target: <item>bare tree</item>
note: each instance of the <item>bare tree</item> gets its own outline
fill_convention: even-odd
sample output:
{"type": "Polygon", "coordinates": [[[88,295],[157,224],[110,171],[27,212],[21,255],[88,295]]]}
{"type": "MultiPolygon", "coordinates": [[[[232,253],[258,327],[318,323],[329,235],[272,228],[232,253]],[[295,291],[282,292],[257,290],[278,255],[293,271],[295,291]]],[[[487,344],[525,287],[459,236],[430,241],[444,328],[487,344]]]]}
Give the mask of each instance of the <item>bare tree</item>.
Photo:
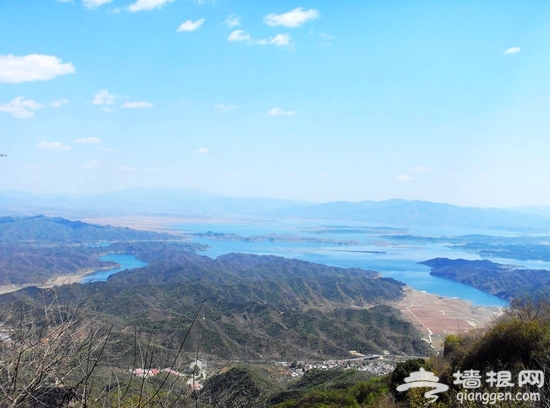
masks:
{"type": "Polygon", "coordinates": [[[90,393],[90,380],[104,353],[106,345],[111,333],[111,328],[107,328],[97,322],[90,310],[84,307],[84,303],[72,307],[59,304],[55,291],[50,291],[50,299],[39,306],[35,301],[20,301],[10,310],[5,312],[2,322],[0,341],[0,405],[7,407],[41,407],[86,406],[90,393]]]}

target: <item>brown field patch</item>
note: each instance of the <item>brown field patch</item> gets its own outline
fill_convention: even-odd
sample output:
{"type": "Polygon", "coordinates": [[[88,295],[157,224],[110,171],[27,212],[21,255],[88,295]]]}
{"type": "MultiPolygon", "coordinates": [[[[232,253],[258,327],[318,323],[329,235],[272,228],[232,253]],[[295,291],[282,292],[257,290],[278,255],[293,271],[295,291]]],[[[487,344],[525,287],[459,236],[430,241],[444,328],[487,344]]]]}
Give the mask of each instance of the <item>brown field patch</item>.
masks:
{"type": "Polygon", "coordinates": [[[434,348],[441,350],[445,337],[449,334],[460,334],[473,329],[486,327],[502,312],[502,308],[498,307],[475,306],[470,302],[456,298],[448,298],[420,291],[407,287],[405,291],[405,297],[393,305],[424,334],[427,342],[431,341],[434,348]]]}

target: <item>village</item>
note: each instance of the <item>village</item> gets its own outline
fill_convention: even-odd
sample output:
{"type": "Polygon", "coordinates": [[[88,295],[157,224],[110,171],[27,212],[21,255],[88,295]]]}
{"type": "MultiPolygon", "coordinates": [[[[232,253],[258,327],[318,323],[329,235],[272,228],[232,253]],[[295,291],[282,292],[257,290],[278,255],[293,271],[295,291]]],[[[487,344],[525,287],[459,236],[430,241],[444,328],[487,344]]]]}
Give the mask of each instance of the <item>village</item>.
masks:
{"type": "MultiPolygon", "coordinates": [[[[284,369],[284,377],[288,379],[297,379],[301,377],[309,370],[333,370],[340,369],[365,371],[373,375],[378,376],[386,375],[394,371],[397,363],[412,357],[408,356],[401,356],[391,355],[386,351],[378,355],[363,355],[354,351],[349,351],[353,358],[348,359],[319,361],[315,362],[299,361],[294,361],[290,362],[284,361],[245,362],[241,361],[233,361],[233,363],[241,364],[268,365],[274,365],[284,369]]],[[[202,389],[204,381],[214,373],[218,373],[220,369],[217,364],[210,364],[204,359],[198,359],[189,364],[182,372],[169,368],[160,369],[156,368],[145,369],[139,368],[129,370],[135,377],[146,378],[153,377],[163,373],[168,373],[178,377],[182,377],[187,378],[187,385],[192,390],[198,391],[202,389]]]]}

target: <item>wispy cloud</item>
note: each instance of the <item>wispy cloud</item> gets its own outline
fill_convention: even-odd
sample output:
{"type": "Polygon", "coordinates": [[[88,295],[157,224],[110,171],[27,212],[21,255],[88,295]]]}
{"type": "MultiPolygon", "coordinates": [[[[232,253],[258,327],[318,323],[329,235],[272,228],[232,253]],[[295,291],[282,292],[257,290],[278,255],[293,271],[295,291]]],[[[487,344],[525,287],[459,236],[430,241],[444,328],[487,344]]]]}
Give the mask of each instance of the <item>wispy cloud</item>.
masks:
{"type": "Polygon", "coordinates": [[[128,10],[131,12],[148,11],[163,7],[166,4],[173,2],[175,0],[137,0],[135,3],[128,6],[128,10]]]}
{"type": "Polygon", "coordinates": [[[149,108],[153,106],[153,104],[149,102],[143,101],[137,101],[135,102],[126,102],[121,105],[123,109],[124,108],[128,108],[132,109],[139,108],[149,108]]]}
{"type": "Polygon", "coordinates": [[[72,150],[72,147],[68,145],[63,144],[60,142],[51,142],[41,141],[35,146],[39,148],[52,151],[67,150],[72,150]]]}
{"type": "Polygon", "coordinates": [[[228,41],[233,42],[246,42],[250,44],[266,45],[285,46],[293,45],[291,38],[289,34],[278,34],[272,37],[255,40],[246,32],[243,30],[235,30],[231,32],[228,38],[228,41]]]}
{"type": "Polygon", "coordinates": [[[97,169],[102,167],[102,161],[99,159],[95,159],[81,165],[82,168],[87,169],[97,169]]]}
{"type": "Polygon", "coordinates": [[[289,34],[278,34],[268,39],[261,39],[256,42],[257,44],[264,45],[268,45],[285,46],[292,45],[291,38],[289,34]]]}
{"type": "Polygon", "coordinates": [[[200,148],[196,150],[195,149],[195,153],[204,154],[210,153],[210,149],[203,147],[200,148]]]}
{"type": "Polygon", "coordinates": [[[264,21],[266,25],[273,26],[283,26],[291,28],[297,27],[307,22],[307,21],[314,20],[320,17],[320,13],[315,9],[305,10],[301,7],[293,10],[289,12],[280,14],[271,13],[264,17],[264,21]]]}
{"type": "Polygon", "coordinates": [[[34,101],[35,100],[26,99],[22,96],[20,96],[7,103],[1,104],[0,107],[0,112],[7,113],[11,115],[15,118],[22,119],[28,119],[34,117],[34,110],[41,109],[42,105],[34,101]]]}
{"type": "Polygon", "coordinates": [[[69,103],[70,101],[67,99],[60,99],[50,103],[49,105],[52,107],[58,108],[69,103]]]}
{"type": "Polygon", "coordinates": [[[408,175],[400,175],[395,178],[398,181],[404,182],[408,182],[414,180],[414,178],[408,175]]]}
{"type": "Polygon", "coordinates": [[[137,169],[136,167],[128,166],[122,166],[118,168],[118,170],[123,171],[129,172],[130,171],[136,171],[137,169]]]}
{"type": "Polygon", "coordinates": [[[204,18],[198,20],[193,22],[192,20],[187,20],[180,25],[177,30],[177,32],[191,32],[196,30],[201,27],[205,20],[204,18]]]}
{"type": "Polygon", "coordinates": [[[237,105],[216,104],[215,104],[214,107],[215,108],[222,112],[229,112],[235,110],[237,107],[237,105]]]}
{"type": "Polygon", "coordinates": [[[82,0],[84,6],[89,9],[96,9],[101,6],[112,2],[112,0],[82,0]]]}
{"type": "Polygon", "coordinates": [[[240,17],[234,16],[235,15],[230,15],[225,21],[224,23],[227,27],[232,28],[239,26],[240,26],[240,17]]]}
{"type": "Polygon", "coordinates": [[[521,52],[521,51],[520,47],[510,47],[512,48],[508,48],[505,52],[504,50],[503,54],[508,55],[513,54],[517,54],[521,52]]]}
{"type": "Polygon", "coordinates": [[[97,92],[94,96],[93,101],[92,99],[92,104],[97,105],[110,105],[114,104],[116,97],[115,95],[111,94],[110,94],[108,90],[104,89],[97,92]]]}
{"type": "Polygon", "coordinates": [[[277,116],[292,116],[296,114],[296,111],[286,111],[282,109],[279,107],[275,107],[268,112],[268,115],[277,116]]]}
{"type": "Polygon", "coordinates": [[[83,144],[96,144],[101,142],[101,139],[97,137],[84,137],[86,138],[81,138],[73,140],[72,143],[83,144]]]}
{"type": "Polygon", "coordinates": [[[228,41],[232,42],[241,41],[251,42],[252,40],[251,36],[244,31],[245,30],[236,30],[232,32],[231,32],[228,38],[228,41]]]}
{"type": "Polygon", "coordinates": [[[322,39],[322,45],[329,46],[330,46],[333,38],[335,38],[331,35],[326,33],[320,33],[318,34],[322,39]]]}
{"type": "Polygon", "coordinates": [[[10,54],[6,55],[0,55],[0,82],[17,83],[44,80],[49,80],[61,75],[71,74],[75,72],[75,67],[70,63],[64,63],[58,58],[54,56],[37,54],[32,54],[24,56],[16,56],[10,54]]]}

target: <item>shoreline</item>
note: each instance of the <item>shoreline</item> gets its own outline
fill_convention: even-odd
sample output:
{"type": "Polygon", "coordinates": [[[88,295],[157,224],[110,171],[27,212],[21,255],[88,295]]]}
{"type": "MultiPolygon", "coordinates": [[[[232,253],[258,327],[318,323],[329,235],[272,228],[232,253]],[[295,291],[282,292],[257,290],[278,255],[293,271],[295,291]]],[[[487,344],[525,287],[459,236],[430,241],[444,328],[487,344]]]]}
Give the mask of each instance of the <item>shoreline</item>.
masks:
{"type": "Polygon", "coordinates": [[[103,268],[89,268],[80,272],[71,274],[57,275],[50,277],[47,281],[40,283],[33,283],[14,285],[16,284],[0,285],[0,295],[17,291],[29,287],[36,287],[41,289],[52,288],[56,286],[67,285],[81,282],[81,280],[87,276],[102,270],[114,269],[114,267],[111,266],[103,268]]]}
{"type": "Polygon", "coordinates": [[[485,328],[493,322],[502,312],[507,307],[474,305],[472,302],[454,297],[449,298],[419,290],[406,286],[404,290],[405,296],[391,305],[400,310],[403,316],[418,328],[425,337],[424,340],[437,351],[441,351],[446,336],[450,334],[461,334],[472,330],[485,328]]]}

